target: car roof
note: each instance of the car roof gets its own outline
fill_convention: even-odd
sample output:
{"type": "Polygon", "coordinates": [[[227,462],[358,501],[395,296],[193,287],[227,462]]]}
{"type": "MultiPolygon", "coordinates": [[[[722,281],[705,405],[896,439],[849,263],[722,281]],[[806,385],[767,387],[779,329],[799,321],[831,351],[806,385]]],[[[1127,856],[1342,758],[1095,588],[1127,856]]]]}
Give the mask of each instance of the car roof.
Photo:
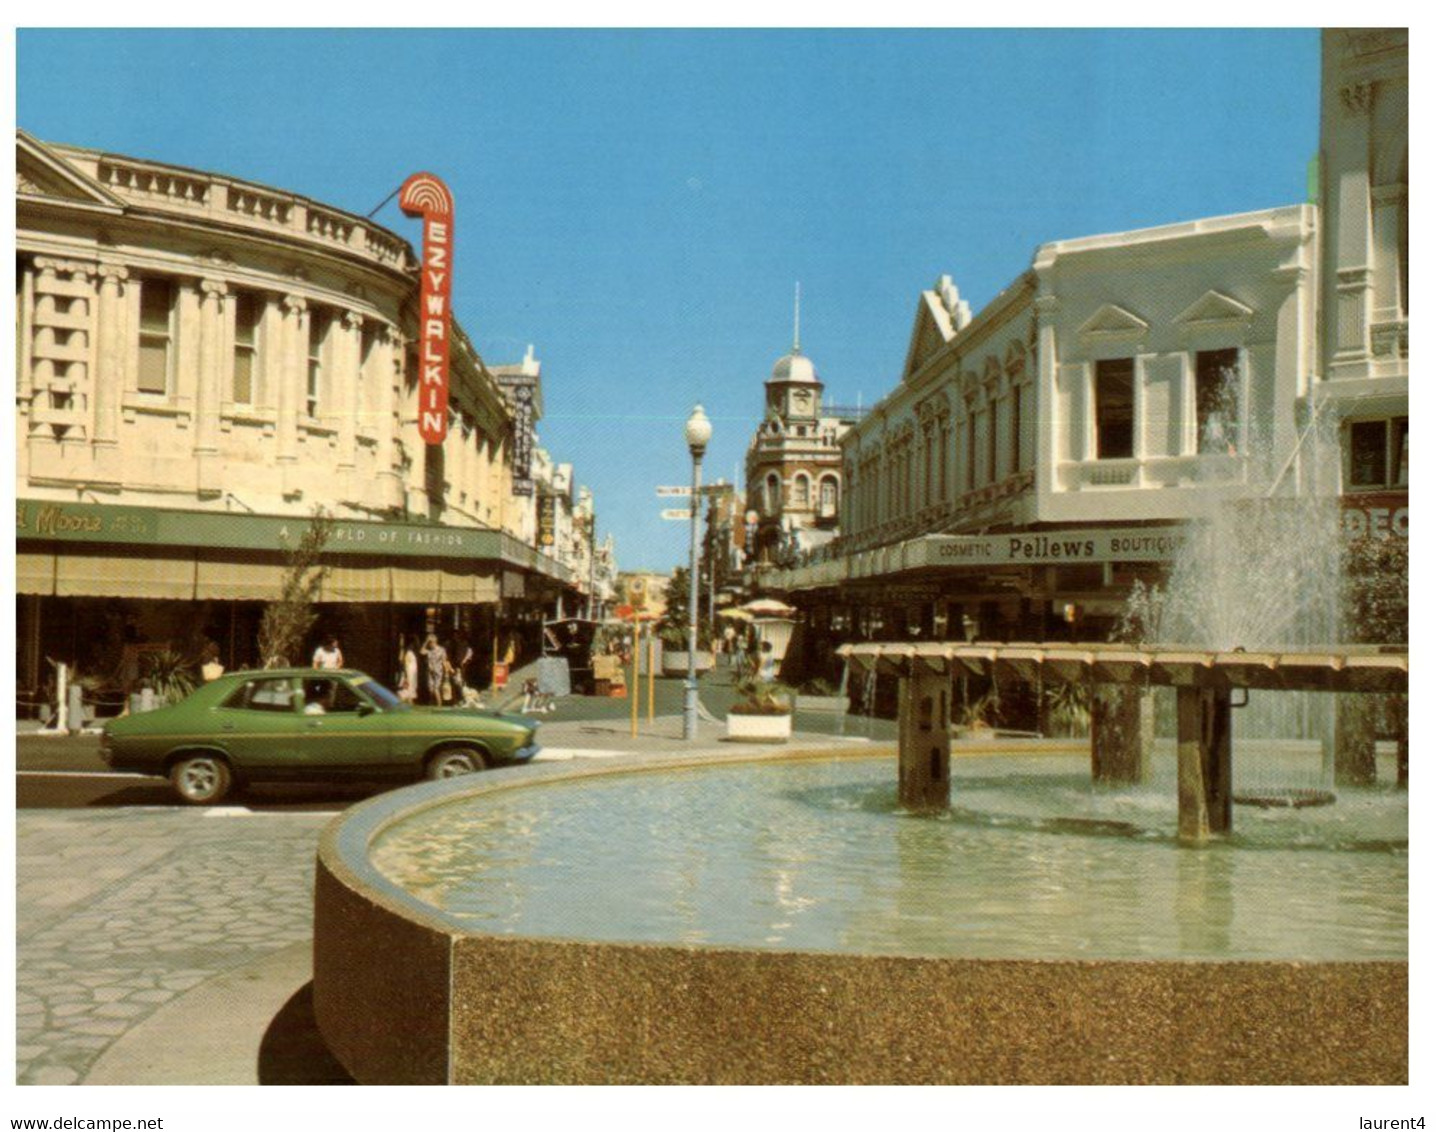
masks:
{"type": "Polygon", "coordinates": [[[219,679],[226,681],[236,681],[260,678],[300,678],[309,679],[336,675],[369,679],[368,675],[362,671],[350,668],[337,669],[317,669],[310,667],[291,667],[236,671],[227,673],[219,679]]]}

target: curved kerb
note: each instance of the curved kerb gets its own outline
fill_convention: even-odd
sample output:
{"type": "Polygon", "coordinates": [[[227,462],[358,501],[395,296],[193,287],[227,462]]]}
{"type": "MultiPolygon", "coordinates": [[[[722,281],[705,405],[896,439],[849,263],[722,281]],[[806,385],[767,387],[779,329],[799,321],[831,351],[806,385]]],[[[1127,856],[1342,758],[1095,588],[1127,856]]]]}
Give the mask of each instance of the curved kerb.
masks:
{"type": "Polygon", "coordinates": [[[410,787],[364,802],[336,818],[320,837],[315,897],[314,1007],[318,1025],[333,1053],[359,1082],[384,1084],[487,1083],[1267,1083],[1402,1084],[1407,1082],[1407,962],[1334,962],[995,960],[884,956],[492,935],[473,931],[388,882],[369,861],[369,846],[384,829],[423,808],[468,797],[599,775],[642,773],[716,763],[873,755],[864,751],[752,752],[698,758],[641,756],[524,767],[410,787]]]}

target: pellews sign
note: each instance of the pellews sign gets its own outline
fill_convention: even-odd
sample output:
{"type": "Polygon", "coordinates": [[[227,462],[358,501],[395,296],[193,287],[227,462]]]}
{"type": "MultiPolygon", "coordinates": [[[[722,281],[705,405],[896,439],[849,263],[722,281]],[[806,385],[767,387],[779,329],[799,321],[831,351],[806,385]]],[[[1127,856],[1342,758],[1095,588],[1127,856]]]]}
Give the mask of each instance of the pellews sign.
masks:
{"type": "Polygon", "coordinates": [[[399,206],[406,215],[421,218],[423,229],[419,325],[419,431],[426,444],[437,445],[446,437],[448,418],[450,315],[453,254],[453,198],[445,183],[433,174],[422,172],[411,175],[404,183],[399,193],[399,206]]]}
{"type": "Polygon", "coordinates": [[[1053,564],[1087,562],[1162,562],[1172,559],[1188,537],[1181,529],[1131,528],[1107,528],[975,536],[935,536],[925,539],[925,565],[950,565],[1053,564]]]}

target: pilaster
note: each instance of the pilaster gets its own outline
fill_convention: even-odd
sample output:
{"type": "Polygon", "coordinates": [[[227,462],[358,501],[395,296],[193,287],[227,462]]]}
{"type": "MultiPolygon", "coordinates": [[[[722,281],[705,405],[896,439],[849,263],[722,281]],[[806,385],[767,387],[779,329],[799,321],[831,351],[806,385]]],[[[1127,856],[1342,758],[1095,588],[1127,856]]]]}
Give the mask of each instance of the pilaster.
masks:
{"type": "Polygon", "coordinates": [[[196,384],[194,453],[196,465],[196,489],[202,495],[218,495],[223,489],[218,447],[219,428],[224,374],[227,369],[224,348],[226,337],[225,324],[229,306],[229,287],[222,281],[204,279],[198,284],[199,305],[199,361],[196,384]]]}
{"type": "Polygon", "coordinates": [[[282,490],[287,495],[294,493],[298,485],[297,453],[299,404],[305,387],[308,350],[308,323],[309,315],[306,299],[295,295],[285,295],[281,300],[282,321],[280,339],[280,359],[277,395],[277,460],[282,470],[282,490]]]}
{"type": "Polygon", "coordinates": [[[339,447],[338,468],[342,477],[352,480],[357,464],[357,425],[362,409],[361,399],[364,386],[364,376],[361,372],[364,317],[360,312],[349,310],[343,313],[339,321],[341,330],[337,337],[337,349],[333,352],[335,374],[331,386],[338,412],[338,437],[339,447]]]}

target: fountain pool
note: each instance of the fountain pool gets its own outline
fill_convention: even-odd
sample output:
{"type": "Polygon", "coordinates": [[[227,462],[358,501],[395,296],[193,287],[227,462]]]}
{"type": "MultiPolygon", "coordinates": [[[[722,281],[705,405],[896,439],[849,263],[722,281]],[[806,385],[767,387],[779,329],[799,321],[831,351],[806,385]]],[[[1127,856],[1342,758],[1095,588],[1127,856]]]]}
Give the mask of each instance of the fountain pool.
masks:
{"type": "Polygon", "coordinates": [[[1273,810],[1243,824],[1239,834],[1201,854],[1188,851],[1175,838],[1175,792],[1171,780],[1118,791],[1092,785],[1085,758],[1044,756],[955,759],[952,810],[934,817],[907,816],[899,806],[890,758],[804,760],[763,766],[723,765],[565,784],[437,804],[385,829],[371,847],[372,862],[388,880],[472,930],[529,936],[977,958],[1343,959],[1406,958],[1407,806],[1404,791],[1344,791],[1339,808],[1273,810]]]}
{"type": "Polygon", "coordinates": [[[1176,839],[1172,787],[1116,791],[1090,784],[1084,756],[955,758],[951,813],[918,817],[899,809],[890,748],[879,757],[835,756],[831,751],[598,760],[541,765],[407,788],[369,800],[338,817],[321,840],[316,883],[314,1009],[322,1034],[356,1080],[377,1083],[1402,1083],[1407,1077],[1406,794],[1378,788],[1343,794],[1338,807],[1260,811],[1231,836],[1197,848],[1176,839]]]}

